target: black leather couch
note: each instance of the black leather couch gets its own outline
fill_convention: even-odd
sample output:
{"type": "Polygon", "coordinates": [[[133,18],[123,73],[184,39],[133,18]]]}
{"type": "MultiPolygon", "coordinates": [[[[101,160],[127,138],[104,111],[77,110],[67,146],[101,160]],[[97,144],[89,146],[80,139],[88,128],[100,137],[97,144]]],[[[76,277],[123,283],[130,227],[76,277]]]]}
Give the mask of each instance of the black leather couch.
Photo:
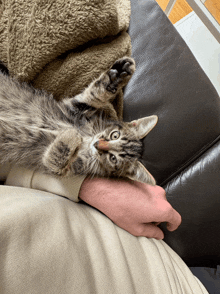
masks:
{"type": "Polygon", "coordinates": [[[158,184],[165,188],[168,200],[172,205],[182,216],[182,223],[177,231],[170,233],[162,226],[165,233],[165,240],[182,258],[202,282],[210,293],[220,293],[220,143],[220,101],[219,96],[208,78],[179,34],[158,5],[154,0],[131,0],[132,13],[129,31],[132,42],[132,53],[137,65],[137,70],[125,91],[124,120],[130,120],[141,116],[157,114],[159,118],[158,126],[144,139],[145,149],[142,161],[156,179],[158,184]]]}

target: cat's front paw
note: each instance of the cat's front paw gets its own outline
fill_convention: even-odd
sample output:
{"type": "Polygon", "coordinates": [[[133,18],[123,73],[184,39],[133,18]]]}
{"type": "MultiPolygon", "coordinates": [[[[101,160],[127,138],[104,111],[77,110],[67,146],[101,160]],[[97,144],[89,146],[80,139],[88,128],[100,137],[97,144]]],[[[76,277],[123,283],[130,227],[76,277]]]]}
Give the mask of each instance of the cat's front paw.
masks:
{"type": "Polygon", "coordinates": [[[60,133],[47,149],[43,157],[43,163],[47,171],[53,174],[60,176],[66,176],[71,170],[71,165],[73,161],[77,159],[77,154],[82,142],[82,139],[79,133],[74,128],[70,128],[60,133]]]}
{"type": "Polygon", "coordinates": [[[116,93],[118,89],[123,87],[127,84],[135,70],[135,60],[129,57],[123,57],[115,62],[111,68],[107,73],[109,77],[109,84],[108,84],[106,89],[111,92],[114,93],[116,93]]]}

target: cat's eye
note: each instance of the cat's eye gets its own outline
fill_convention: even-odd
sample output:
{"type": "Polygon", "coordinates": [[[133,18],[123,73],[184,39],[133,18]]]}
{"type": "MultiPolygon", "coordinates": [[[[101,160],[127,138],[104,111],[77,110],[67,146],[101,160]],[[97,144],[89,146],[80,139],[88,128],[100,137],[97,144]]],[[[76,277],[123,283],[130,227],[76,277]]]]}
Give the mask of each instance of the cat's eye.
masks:
{"type": "Polygon", "coordinates": [[[113,131],[110,136],[110,139],[113,140],[117,140],[120,136],[120,132],[118,131],[113,131]]]}
{"type": "Polygon", "coordinates": [[[117,163],[117,159],[115,155],[111,154],[110,155],[110,161],[115,164],[117,163]]]}

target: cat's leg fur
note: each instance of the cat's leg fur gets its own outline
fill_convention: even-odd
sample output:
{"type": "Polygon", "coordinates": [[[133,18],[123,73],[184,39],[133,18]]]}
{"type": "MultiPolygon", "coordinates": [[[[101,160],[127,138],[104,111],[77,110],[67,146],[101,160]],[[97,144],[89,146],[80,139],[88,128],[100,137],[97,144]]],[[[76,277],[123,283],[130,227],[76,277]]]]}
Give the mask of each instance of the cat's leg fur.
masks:
{"type": "Polygon", "coordinates": [[[48,147],[43,157],[43,163],[47,171],[51,173],[55,174],[59,176],[65,176],[70,170],[70,166],[72,162],[76,159],[78,151],[82,143],[82,139],[77,130],[73,128],[65,130],[58,134],[56,138],[48,147]]]}
{"type": "Polygon", "coordinates": [[[129,57],[123,57],[115,62],[109,70],[104,73],[97,79],[90,84],[85,90],[82,95],[79,99],[84,102],[96,108],[100,108],[104,107],[111,101],[115,98],[119,90],[123,88],[127,84],[135,70],[135,63],[133,59],[129,57]]]}
{"type": "MultiPolygon", "coordinates": [[[[81,103],[85,103],[90,106],[96,109],[102,109],[106,111],[111,113],[112,118],[117,119],[117,115],[115,109],[111,103],[114,99],[120,90],[127,84],[135,70],[135,62],[132,58],[128,57],[123,57],[115,62],[109,70],[101,74],[100,77],[95,80],[79,95],[72,99],[81,103]]],[[[71,107],[71,99],[62,101],[68,106],[68,103],[71,107]]]]}

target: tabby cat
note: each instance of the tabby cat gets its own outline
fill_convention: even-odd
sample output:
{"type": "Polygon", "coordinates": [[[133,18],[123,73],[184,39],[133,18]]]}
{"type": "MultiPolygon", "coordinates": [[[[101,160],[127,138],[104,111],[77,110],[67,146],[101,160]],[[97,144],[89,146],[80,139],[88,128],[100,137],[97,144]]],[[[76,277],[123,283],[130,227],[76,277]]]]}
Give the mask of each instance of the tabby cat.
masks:
{"type": "Polygon", "coordinates": [[[132,179],[154,185],[155,180],[139,161],[142,150],[142,144],[141,140],[157,124],[157,116],[146,117],[128,123],[117,120],[116,113],[111,103],[120,89],[127,84],[135,69],[135,61],[131,58],[125,57],[116,61],[110,69],[95,80],[80,94],[72,98],[67,98],[61,101],[56,101],[53,96],[41,91],[32,88],[25,83],[21,84],[16,80],[0,72],[0,162],[11,162],[25,167],[37,169],[47,173],[62,176],[73,174],[85,174],[89,176],[114,177],[128,177],[132,179]]]}

